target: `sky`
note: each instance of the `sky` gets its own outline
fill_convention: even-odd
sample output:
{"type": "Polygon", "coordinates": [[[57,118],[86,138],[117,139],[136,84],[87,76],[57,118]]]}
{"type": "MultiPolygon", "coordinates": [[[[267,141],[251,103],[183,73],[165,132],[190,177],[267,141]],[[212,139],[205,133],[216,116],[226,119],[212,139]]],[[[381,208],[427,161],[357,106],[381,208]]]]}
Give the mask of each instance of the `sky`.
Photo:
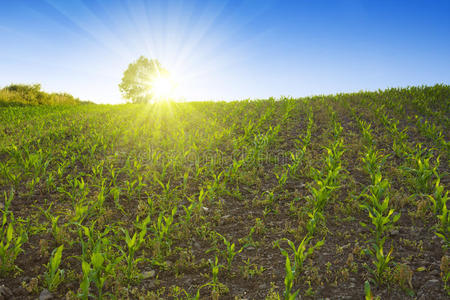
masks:
{"type": "Polygon", "coordinates": [[[15,83],[40,83],[46,92],[67,92],[81,99],[101,103],[124,103],[118,85],[127,66],[141,56],[156,59],[179,79],[178,92],[187,100],[237,100],[287,96],[296,97],[419,85],[450,84],[450,1],[412,0],[381,1],[347,0],[338,1],[312,0],[184,0],[122,0],[0,0],[0,87],[15,83]]]}

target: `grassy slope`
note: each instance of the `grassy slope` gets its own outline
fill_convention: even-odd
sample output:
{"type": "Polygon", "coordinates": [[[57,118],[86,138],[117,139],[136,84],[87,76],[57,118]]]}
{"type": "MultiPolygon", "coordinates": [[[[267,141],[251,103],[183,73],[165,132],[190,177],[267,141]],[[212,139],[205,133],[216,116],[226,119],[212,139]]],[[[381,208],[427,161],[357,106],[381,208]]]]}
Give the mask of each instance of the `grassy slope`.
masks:
{"type": "MultiPolygon", "coordinates": [[[[202,298],[220,294],[223,299],[243,298],[258,299],[283,295],[286,259],[274,244],[279,240],[281,247],[287,249],[286,237],[297,246],[305,236],[313,205],[312,189],[319,186],[313,169],[325,172],[328,155],[324,147],[331,147],[342,140],[345,151],[338,163],[342,168],[337,179],[337,188],[330,193],[310,245],[324,239],[324,245],[305,261],[293,288],[313,298],[330,297],[363,298],[364,281],[374,278],[363,265],[373,268],[371,256],[363,254],[372,233],[358,222],[371,223],[367,212],[359,206],[365,199],[356,197],[372,183],[361,159],[366,148],[359,121],[370,123],[376,149],[388,157],[380,172],[389,182],[390,207],[402,215],[393,230],[386,234],[385,252],[392,248],[393,262],[385,273],[385,282],[372,288],[374,294],[387,298],[403,299],[412,291],[417,297],[446,298],[443,277],[448,270],[448,252],[434,233],[438,220],[427,195],[433,194],[436,175],[441,176],[440,185],[449,190],[449,108],[450,86],[433,86],[296,99],[269,100],[223,103],[187,103],[181,104],[51,107],[0,107],[0,193],[12,199],[6,219],[15,227],[15,236],[22,230],[28,232],[28,239],[14,263],[24,272],[4,271],[0,282],[12,290],[17,299],[33,298],[46,286],[44,274],[53,249],[64,244],[63,259],[60,267],[66,270],[65,280],[54,292],[58,297],[77,292],[81,281],[81,257],[89,261],[92,253],[101,248],[106,263],[129,253],[123,230],[140,233],[140,224],[149,215],[148,231],[135,257],[146,259],[128,267],[124,257],[110,272],[102,271],[106,279],[105,290],[120,298],[157,295],[186,297],[183,289],[192,296],[203,284],[211,283],[215,255],[219,263],[218,283],[201,288],[202,298]],[[424,147],[422,158],[430,157],[430,169],[440,162],[433,175],[425,179],[425,188],[418,190],[419,175],[407,169],[417,167],[413,158],[424,147]],[[293,164],[291,153],[297,155],[304,144],[309,115],[312,117],[311,140],[296,170],[287,172],[293,164]],[[228,269],[224,242],[217,232],[241,249],[228,269]],[[140,280],[133,277],[150,270],[155,270],[155,277],[140,280]],[[83,232],[80,225],[92,226],[92,241],[83,232]],[[344,129],[337,135],[334,128],[340,125],[344,129]],[[52,227],[51,219],[58,217],[57,226],[52,227]],[[87,249],[83,254],[80,233],[87,249]]],[[[91,291],[98,296],[98,290],[92,282],[91,291]]]]}

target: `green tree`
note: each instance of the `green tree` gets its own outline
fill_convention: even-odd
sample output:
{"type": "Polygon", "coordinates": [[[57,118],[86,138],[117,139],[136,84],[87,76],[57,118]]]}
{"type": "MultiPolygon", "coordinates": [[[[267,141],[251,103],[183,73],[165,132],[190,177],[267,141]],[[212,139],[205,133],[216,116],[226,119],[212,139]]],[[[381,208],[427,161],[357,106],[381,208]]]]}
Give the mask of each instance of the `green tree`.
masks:
{"type": "Polygon", "coordinates": [[[142,56],[134,62],[129,64],[127,69],[124,72],[121,83],[119,84],[119,88],[124,98],[129,100],[134,103],[143,103],[151,101],[154,95],[153,90],[153,84],[156,78],[157,79],[168,75],[168,71],[162,67],[159,61],[155,59],[150,60],[143,56],[142,56]]]}

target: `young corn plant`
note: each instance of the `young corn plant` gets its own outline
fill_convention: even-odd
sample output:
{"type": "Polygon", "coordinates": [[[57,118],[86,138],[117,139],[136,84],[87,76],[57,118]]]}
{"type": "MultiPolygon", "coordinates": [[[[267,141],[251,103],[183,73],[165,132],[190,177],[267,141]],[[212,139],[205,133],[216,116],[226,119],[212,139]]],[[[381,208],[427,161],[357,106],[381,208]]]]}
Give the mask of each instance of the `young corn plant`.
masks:
{"type": "Polygon", "coordinates": [[[115,250],[113,247],[121,249],[117,246],[112,244],[109,237],[106,236],[111,230],[107,228],[101,233],[95,232],[93,226],[89,227],[83,227],[84,235],[88,237],[88,242],[82,242],[82,254],[81,258],[83,277],[79,287],[81,292],[78,296],[83,299],[88,299],[88,297],[95,297],[91,293],[90,287],[93,283],[97,290],[96,298],[101,299],[108,295],[103,292],[103,290],[105,283],[108,279],[115,276],[115,266],[122,261],[125,255],[114,257],[115,250]]]}
{"type": "Polygon", "coordinates": [[[0,275],[4,276],[15,270],[21,270],[15,265],[15,261],[18,255],[23,252],[22,246],[28,239],[28,235],[26,229],[22,225],[17,223],[12,212],[8,210],[13,198],[13,193],[11,192],[9,198],[6,193],[4,193],[5,201],[4,209],[1,210],[2,214],[2,221],[0,229],[0,275]]]}
{"type": "Polygon", "coordinates": [[[21,225],[19,227],[16,234],[13,224],[10,222],[6,228],[5,224],[1,227],[0,235],[1,239],[0,244],[0,275],[4,276],[8,273],[15,270],[21,270],[15,265],[15,261],[18,255],[23,252],[22,246],[28,239],[27,233],[21,225]]]}
{"type": "Polygon", "coordinates": [[[189,227],[191,220],[193,216],[194,210],[196,204],[191,202],[189,205],[190,206],[184,205],[182,205],[183,209],[185,212],[185,214],[183,218],[184,226],[185,226],[189,227]]]}
{"type": "MultiPolygon", "coordinates": [[[[384,246],[388,232],[392,229],[394,225],[400,218],[400,214],[394,214],[394,209],[389,209],[389,183],[386,179],[382,179],[382,176],[379,170],[374,170],[372,176],[374,179],[373,185],[369,186],[369,193],[362,194],[367,201],[359,206],[368,212],[372,224],[369,229],[374,237],[373,239],[369,241],[370,247],[364,251],[373,258],[374,269],[367,267],[369,271],[374,277],[376,284],[383,284],[386,278],[386,275],[389,269],[389,264],[392,259],[391,255],[393,250],[392,248],[386,255],[384,252],[384,246]]],[[[364,227],[369,227],[366,223],[360,223],[364,227]]]]}
{"type": "Polygon", "coordinates": [[[380,246],[375,243],[372,244],[372,248],[367,249],[366,253],[373,257],[372,262],[375,268],[366,267],[370,273],[374,276],[375,282],[378,284],[383,284],[386,280],[387,273],[389,269],[389,264],[392,259],[391,255],[393,251],[392,247],[386,255],[383,250],[384,242],[382,243],[380,243],[380,246]]]}
{"type": "Polygon", "coordinates": [[[12,183],[14,188],[17,189],[21,181],[22,173],[15,174],[11,166],[11,169],[7,162],[4,163],[0,162],[0,167],[5,178],[7,178],[8,181],[12,183]]]}
{"type": "Polygon", "coordinates": [[[232,243],[225,238],[225,237],[218,233],[216,234],[221,237],[226,247],[226,250],[224,251],[224,255],[227,261],[227,270],[231,270],[231,268],[232,262],[235,256],[243,251],[243,248],[238,249],[240,250],[236,250],[235,251],[236,247],[235,243],[232,243]]]}
{"type": "Polygon", "coordinates": [[[209,265],[210,263],[212,278],[211,276],[211,281],[206,284],[212,288],[211,297],[213,299],[219,299],[222,290],[226,289],[226,286],[219,282],[219,278],[218,277],[220,269],[224,267],[222,264],[219,264],[219,260],[217,256],[215,256],[214,262],[213,260],[209,260],[209,265]]]}
{"type": "Polygon", "coordinates": [[[66,241],[64,241],[64,237],[63,230],[61,226],[59,226],[58,222],[61,216],[55,216],[50,213],[50,210],[53,205],[53,203],[46,209],[48,210],[43,210],[41,207],[37,206],[37,207],[50,222],[51,224],[51,232],[54,238],[57,243],[61,244],[66,241]]]}
{"type": "Polygon", "coordinates": [[[95,230],[95,226],[96,222],[94,221],[89,227],[77,224],[78,226],[78,231],[79,239],[81,246],[82,253],[81,258],[87,260],[89,256],[90,251],[98,246],[96,245],[105,238],[111,230],[111,229],[108,225],[103,232],[98,232],[100,231],[95,230]],[[83,239],[86,238],[86,242],[85,239],[83,239]]]}
{"type": "Polygon", "coordinates": [[[369,281],[365,281],[364,285],[365,299],[366,300],[380,300],[380,297],[374,297],[372,293],[369,281]]]}
{"type": "Polygon", "coordinates": [[[431,153],[424,157],[421,155],[421,151],[417,151],[416,153],[411,156],[412,163],[412,167],[404,167],[403,169],[412,175],[415,181],[414,187],[417,193],[424,194],[429,194],[432,190],[432,178],[436,171],[439,166],[439,157],[437,158],[434,166],[433,167],[430,161],[432,157],[431,153]]]}
{"type": "Polygon", "coordinates": [[[91,277],[90,279],[91,270],[91,266],[88,261],[82,260],[82,274],[83,274],[81,283],[80,284],[80,292],[77,296],[82,299],[84,300],[88,300],[90,296],[95,296],[90,293],[91,277]]]}
{"type": "Polygon", "coordinates": [[[230,166],[225,174],[226,177],[228,181],[229,181],[232,183],[237,183],[238,181],[239,174],[239,170],[242,166],[244,162],[243,160],[239,160],[233,159],[233,162],[231,166],[230,166]]]}
{"type": "Polygon", "coordinates": [[[60,269],[59,268],[62,258],[62,254],[64,246],[62,245],[57,248],[53,250],[49,263],[46,265],[47,271],[45,274],[45,283],[48,290],[52,292],[56,290],[59,284],[64,281],[64,270],[60,269]]]}
{"type": "Polygon", "coordinates": [[[358,119],[358,120],[365,144],[369,147],[372,148],[373,143],[373,139],[372,134],[371,124],[364,121],[365,120],[358,119]]]}
{"type": "Polygon", "coordinates": [[[308,212],[308,215],[310,218],[306,226],[308,233],[308,235],[313,236],[315,233],[318,225],[325,220],[325,218],[323,214],[321,209],[317,208],[313,208],[313,210],[312,212],[308,212]]]}
{"type": "Polygon", "coordinates": [[[287,254],[286,258],[285,267],[285,273],[286,271],[284,282],[285,286],[284,297],[285,300],[296,300],[298,296],[300,291],[298,290],[293,292],[293,287],[295,280],[295,270],[293,270],[291,266],[291,262],[289,257],[287,254]]]}
{"type": "Polygon", "coordinates": [[[437,178],[434,187],[434,191],[432,195],[427,195],[428,198],[432,204],[432,207],[433,213],[438,215],[442,213],[443,209],[443,208],[446,204],[449,198],[448,195],[449,192],[444,190],[444,185],[443,187],[440,183],[440,178],[439,174],[435,171],[435,175],[437,178]]]}
{"type": "Polygon", "coordinates": [[[81,286],[82,284],[83,295],[86,293],[86,287],[89,287],[93,282],[97,290],[97,299],[103,299],[105,295],[103,289],[106,281],[109,277],[114,275],[114,266],[123,258],[119,256],[116,260],[112,261],[107,260],[104,253],[98,249],[93,252],[90,258],[90,262],[82,260],[82,266],[84,277],[81,286]]]}
{"type": "Polygon", "coordinates": [[[298,150],[294,153],[290,152],[290,156],[293,163],[289,164],[288,163],[289,175],[295,177],[297,174],[300,165],[304,157],[309,146],[311,141],[312,131],[312,127],[314,123],[312,112],[312,108],[309,106],[308,115],[308,122],[306,132],[304,137],[295,140],[298,150]]]}
{"type": "Polygon", "coordinates": [[[304,156],[305,153],[299,150],[295,153],[290,152],[290,156],[292,163],[288,164],[287,165],[288,171],[290,176],[294,177],[297,173],[304,156]]]}
{"type": "MultiPolygon", "coordinates": [[[[281,239],[287,242],[289,246],[292,251],[294,258],[294,264],[292,267],[292,273],[295,279],[299,278],[300,274],[303,270],[304,263],[307,258],[313,254],[315,250],[319,249],[324,244],[324,240],[319,241],[313,245],[309,245],[311,240],[312,240],[312,236],[306,235],[301,242],[297,248],[294,243],[286,238],[281,239]]],[[[280,250],[285,257],[289,258],[289,252],[280,247],[278,240],[275,244],[280,250]]]]}
{"type": "Polygon", "coordinates": [[[91,214],[92,208],[85,200],[80,200],[74,204],[74,210],[73,208],[74,214],[71,220],[72,223],[81,225],[84,221],[91,214]]]}
{"type": "Polygon", "coordinates": [[[437,215],[437,216],[439,223],[437,226],[437,231],[434,233],[444,241],[444,249],[446,250],[450,248],[450,214],[447,208],[447,204],[445,202],[444,204],[441,213],[437,215]]]}
{"type": "Polygon", "coordinates": [[[128,281],[130,282],[136,278],[138,273],[137,264],[144,259],[140,258],[136,258],[136,253],[140,248],[145,241],[145,239],[147,232],[147,226],[150,222],[150,218],[148,215],[147,218],[140,223],[138,217],[136,221],[138,224],[139,232],[135,232],[131,238],[127,229],[121,228],[125,236],[125,240],[128,252],[126,252],[121,249],[126,261],[127,265],[125,271],[128,281]]]}
{"type": "Polygon", "coordinates": [[[331,195],[332,190],[336,189],[337,187],[332,186],[328,186],[326,182],[319,179],[315,182],[318,188],[311,186],[309,188],[311,195],[307,197],[313,205],[313,207],[317,209],[322,210],[328,202],[331,195]]]}
{"type": "Polygon", "coordinates": [[[12,213],[9,209],[14,198],[14,190],[11,190],[8,196],[5,190],[4,195],[4,200],[5,198],[4,204],[4,208],[0,210],[2,213],[2,222],[1,226],[2,230],[8,221],[9,218],[13,218],[13,214],[12,213]]]}
{"type": "Polygon", "coordinates": [[[97,200],[95,201],[94,202],[92,206],[100,214],[102,214],[104,211],[104,202],[106,198],[107,194],[106,183],[106,179],[102,179],[101,183],[99,186],[100,190],[97,195],[97,200]]]}
{"type": "Polygon", "coordinates": [[[157,223],[153,223],[153,227],[155,234],[155,241],[159,248],[159,254],[164,257],[164,253],[171,250],[172,241],[170,238],[170,234],[172,230],[174,225],[173,223],[175,215],[177,211],[177,207],[173,207],[173,208],[170,214],[166,216],[163,212],[160,213],[156,222],[157,223]]]}
{"type": "Polygon", "coordinates": [[[374,184],[376,180],[375,177],[380,171],[389,156],[390,155],[384,155],[379,152],[381,151],[376,150],[374,147],[368,146],[365,153],[361,159],[364,165],[364,168],[369,175],[371,180],[372,184],[374,184]]]}
{"type": "Polygon", "coordinates": [[[71,202],[74,207],[77,202],[83,202],[86,198],[89,192],[89,188],[82,177],[80,179],[74,178],[68,178],[67,181],[69,185],[70,190],[66,190],[63,186],[58,188],[58,192],[62,193],[66,195],[70,198],[71,202]]]}
{"type": "Polygon", "coordinates": [[[209,262],[211,267],[212,277],[211,283],[213,287],[217,286],[219,282],[218,280],[218,276],[219,270],[221,266],[218,262],[218,257],[216,256],[213,263],[212,259],[211,261],[210,259],[209,262]]]}
{"type": "Polygon", "coordinates": [[[341,158],[343,154],[345,151],[343,144],[343,139],[341,138],[337,140],[329,148],[325,147],[325,151],[326,150],[328,155],[325,158],[325,164],[326,168],[328,171],[339,170],[341,169],[341,158]]]}
{"type": "Polygon", "coordinates": [[[285,185],[289,175],[289,169],[285,169],[281,174],[275,174],[276,177],[278,182],[278,189],[282,190],[285,185]]]}
{"type": "Polygon", "coordinates": [[[122,212],[123,215],[127,215],[127,214],[123,207],[120,203],[120,201],[121,189],[118,187],[112,187],[110,190],[109,194],[113,197],[113,199],[115,206],[118,210],[122,212]]]}

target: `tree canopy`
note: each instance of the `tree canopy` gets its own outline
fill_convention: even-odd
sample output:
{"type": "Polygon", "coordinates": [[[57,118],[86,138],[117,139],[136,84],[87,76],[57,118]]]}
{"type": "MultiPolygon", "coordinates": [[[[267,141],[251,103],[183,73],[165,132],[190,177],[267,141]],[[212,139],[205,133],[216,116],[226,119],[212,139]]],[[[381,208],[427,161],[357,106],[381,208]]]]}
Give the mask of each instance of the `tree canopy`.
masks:
{"type": "Polygon", "coordinates": [[[134,103],[143,103],[151,101],[154,96],[154,84],[157,79],[168,75],[168,71],[162,67],[159,61],[155,59],[149,59],[141,55],[135,62],[129,64],[127,69],[124,72],[121,83],[119,84],[119,88],[124,98],[129,100],[134,103]]]}

